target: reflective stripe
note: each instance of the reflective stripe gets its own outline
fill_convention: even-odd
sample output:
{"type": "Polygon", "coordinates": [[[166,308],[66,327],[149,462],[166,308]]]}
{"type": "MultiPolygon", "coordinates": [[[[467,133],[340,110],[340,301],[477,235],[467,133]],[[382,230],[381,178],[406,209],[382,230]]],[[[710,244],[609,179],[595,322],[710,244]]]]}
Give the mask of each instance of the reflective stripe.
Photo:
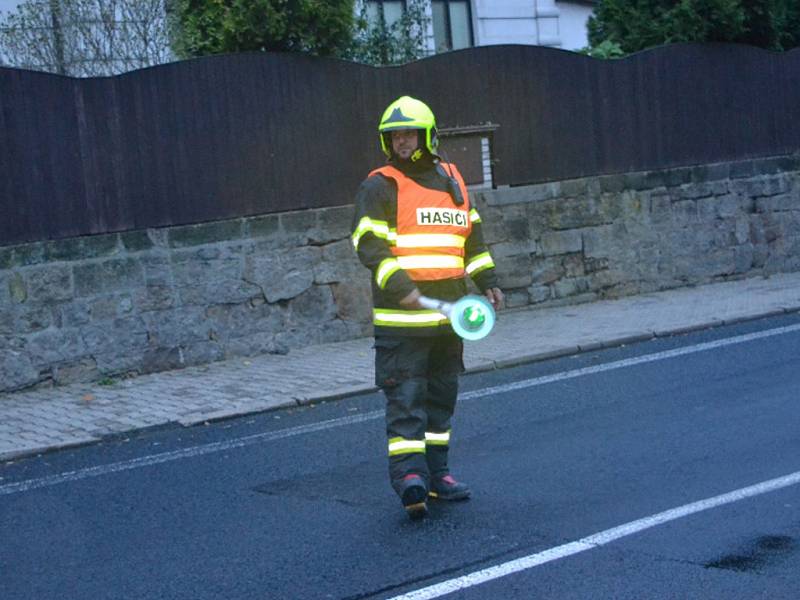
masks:
{"type": "Polygon", "coordinates": [[[373,309],[373,321],[374,325],[391,327],[417,327],[436,326],[442,324],[448,324],[449,320],[441,313],[433,310],[410,310],[406,311],[399,309],[373,309]]]}
{"type": "Polygon", "coordinates": [[[415,255],[413,256],[399,256],[397,259],[401,267],[405,269],[434,269],[449,268],[464,269],[464,261],[462,257],[451,255],[415,255]]]}
{"type": "Polygon", "coordinates": [[[388,451],[389,456],[412,453],[425,453],[425,441],[421,440],[408,440],[401,437],[389,438],[388,451]]]}
{"type": "Polygon", "coordinates": [[[470,221],[473,223],[480,223],[481,219],[477,210],[473,208],[469,211],[470,221]]]}
{"type": "Polygon", "coordinates": [[[446,247],[457,248],[463,248],[466,240],[463,236],[452,234],[405,234],[403,235],[398,235],[396,241],[396,247],[401,248],[446,247]]]}
{"type": "MultiPolygon", "coordinates": [[[[378,220],[373,220],[367,216],[363,216],[351,237],[354,248],[358,248],[359,243],[362,236],[367,233],[371,233],[379,238],[388,240],[391,236],[391,231],[387,222],[378,220]]],[[[396,231],[393,236],[396,237],[396,231]]]]}
{"type": "Polygon", "coordinates": [[[396,258],[387,258],[380,263],[375,276],[376,282],[381,289],[384,289],[389,278],[396,272],[401,269],[401,267],[396,258]]]}
{"type": "Polygon", "coordinates": [[[425,435],[426,443],[429,445],[434,445],[445,446],[449,444],[450,438],[450,429],[446,432],[442,433],[426,432],[425,435]]]}
{"type": "Polygon", "coordinates": [[[487,251],[476,256],[470,260],[465,269],[468,274],[473,275],[488,268],[494,267],[495,265],[489,253],[487,251]]]}

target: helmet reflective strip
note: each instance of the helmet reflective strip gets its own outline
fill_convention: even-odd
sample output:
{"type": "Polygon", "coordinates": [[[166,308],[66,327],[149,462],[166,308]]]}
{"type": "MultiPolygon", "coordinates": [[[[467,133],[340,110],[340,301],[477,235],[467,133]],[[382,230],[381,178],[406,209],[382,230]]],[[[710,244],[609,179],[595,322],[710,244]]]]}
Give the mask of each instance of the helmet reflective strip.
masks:
{"type": "Polygon", "coordinates": [[[389,439],[388,449],[389,456],[412,453],[424,453],[426,445],[424,440],[409,440],[399,437],[389,439]]]}
{"type": "Polygon", "coordinates": [[[442,314],[433,310],[415,310],[411,311],[378,309],[373,309],[373,323],[380,326],[415,327],[436,326],[440,324],[446,324],[450,321],[442,314]]]}
{"type": "Polygon", "coordinates": [[[384,289],[389,278],[396,272],[401,269],[400,265],[396,258],[387,258],[380,263],[375,276],[376,282],[381,289],[384,289]]]}
{"type": "Polygon", "coordinates": [[[389,239],[390,235],[390,230],[387,221],[373,220],[367,216],[363,216],[351,237],[354,248],[358,248],[359,243],[362,236],[367,233],[371,233],[377,237],[383,239],[389,239]]]}
{"type": "Polygon", "coordinates": [[[450,438],[450,431],[442,433],[426,432],[425,435],[426,443],[429,445],[440,445],[444,446],[449,444],[450,438]]]}
{"type": "Polygon", "coordinates": [[[397,257],[401,267],[405,269],[423,269],[428,268],[432,269],[447,268],[464,268],[464,261],[462,257],[449,255],[417,255],[413,256],[403,256],[397,257]]]}
{"type": "Polygon", "coordinates": [[[473,258],[466,266],[466,272],[471,275],[495,266],[493,260],[488,252],[484,252],[473,258]]]}
{"type": "Polygon", "coordinates": [[[469,213],[470,219],[472,223],[480,223],[481,219],[476,209],[472,208],[469,213]]]}
{"type": "Polygon", "coordinates": [[[396,245],[400,248],[429,247],[446,247],[463,248],[466,240],[463,236],[451,234],[406,234],[397,236],[396,245]]]}
{"type": "Polygon", "coordinates": [[[379,132],[385,132],[407,130],[426,130],[429,126],[429,124],[420,120],[409,120],[405,122],[388,122],[384,121],[379,127],[379,132]]]}

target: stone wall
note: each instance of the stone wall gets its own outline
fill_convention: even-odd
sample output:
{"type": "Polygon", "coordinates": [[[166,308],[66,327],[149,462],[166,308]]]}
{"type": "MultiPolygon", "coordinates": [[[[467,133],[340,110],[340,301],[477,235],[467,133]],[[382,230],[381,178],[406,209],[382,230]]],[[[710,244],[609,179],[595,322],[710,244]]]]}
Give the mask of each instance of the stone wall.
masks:
{"type": "Polygon", "coordinates": [[[582,302],[756,275],[800,270],[800,155],[596,177],[474,193],[474,198],[484,222],[485,237],[492,250],[510,307],[538,304],[542,306],[582,302]]]}
{"type": "Polygon", "coordinates": [[[0,248],[0,392],[40,384],[96,380],[105,377],[162,370],[266,352],[282,353],[309,344],[343,340],[370,334],[369,276],[354,256],[349,240],[353,208],[348,206],[179,227],[94,236],[0,248]]]}
{"type": "MultiPolygon", "coordinates": [[[[357,261],[348,241],[353,207],[347,206],[186,226],[0,247],[0,391],[162,370],[266,352],[284,353],[309,344],[350,339],[370,334],[369,274],[357,261]]],[[[795,156],[597,177],[473,193],[510,307],[581,302],[733,278],[800,269],[800,157],[795,156]]]]}

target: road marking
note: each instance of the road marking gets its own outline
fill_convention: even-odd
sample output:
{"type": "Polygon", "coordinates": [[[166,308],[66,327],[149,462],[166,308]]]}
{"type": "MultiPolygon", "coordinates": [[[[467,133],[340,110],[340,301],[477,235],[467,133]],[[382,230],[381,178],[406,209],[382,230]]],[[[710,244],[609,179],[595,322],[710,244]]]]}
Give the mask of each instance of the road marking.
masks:
{"type": "MultiPolygon", "coordinates": [[[[382,410],[328,420],[318,423],[197,446],[170,452],[146,456],[126,461],[93,467],[0,486],[0,496],[20,493],[61,484],[149,466],[243,447],[264,442],[273,441],[358,423],[385,418],[382,410]]],[[[733,337],[593,366],[458,394],[460,401],[499,394],[598,373],[671,358],[784,334],[800,331],[800,324],[733,337]]]]}
{"type": "Polygon", "coordinates": [[[667,359],[720,348],[793,332],[800,331],[800,324],[716,340],[710,342],[659,352],[583,368],[501,385],[465,393],[459,395],[459,400],[464,400],[512,391],[598,373],[667,359]]]}
{"type": "Polygon", "coordinates": [[[391,598],[390,600],[429,600],[443,596],[516,573],[608,544],[614,541],[675,520],[704,511],[794,485],[800,483],[800,470],[791,474],[743,488],[724,494],[685,505],[618,526],[563,545],[551,548],[541,552],[517,559],[391,598]]]}
{"type": "Polygon", "coordinates": [[[0,486],[0,496],[24,492],[65,483],[144,467],[243,447],[255,444],[282,439],[376,419],[384,416],[384,411],[373,411],[359,415],[354,415],[267,433],[252,435],[225,441],[206,444],[169,452],[146,456],[130,460],[77,470],[55,475],[0,486]]]}

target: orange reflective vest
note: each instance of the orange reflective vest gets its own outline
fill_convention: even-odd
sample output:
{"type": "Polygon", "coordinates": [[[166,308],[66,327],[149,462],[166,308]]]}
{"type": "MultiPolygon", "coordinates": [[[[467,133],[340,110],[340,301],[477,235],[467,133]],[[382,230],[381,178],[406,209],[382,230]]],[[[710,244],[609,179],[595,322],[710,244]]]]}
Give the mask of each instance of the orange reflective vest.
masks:
{"type": "Polygon", "coordinates": [[[388,240],[399,267],[405,270],[413,281],[429,281],[465,277],[464,254],[465,243],[471,232],[470,204],[465,182],[454,164],[440,163],[446,172],[452,174],[461,189],[464,205],[457,206],[448,192],[434,190],[423,187],[391,165],[384,166],[371,172],[369,176],[379,173],[394,180],[397,186],[397,215],[396,232],[390,232],[388,240]]]}

